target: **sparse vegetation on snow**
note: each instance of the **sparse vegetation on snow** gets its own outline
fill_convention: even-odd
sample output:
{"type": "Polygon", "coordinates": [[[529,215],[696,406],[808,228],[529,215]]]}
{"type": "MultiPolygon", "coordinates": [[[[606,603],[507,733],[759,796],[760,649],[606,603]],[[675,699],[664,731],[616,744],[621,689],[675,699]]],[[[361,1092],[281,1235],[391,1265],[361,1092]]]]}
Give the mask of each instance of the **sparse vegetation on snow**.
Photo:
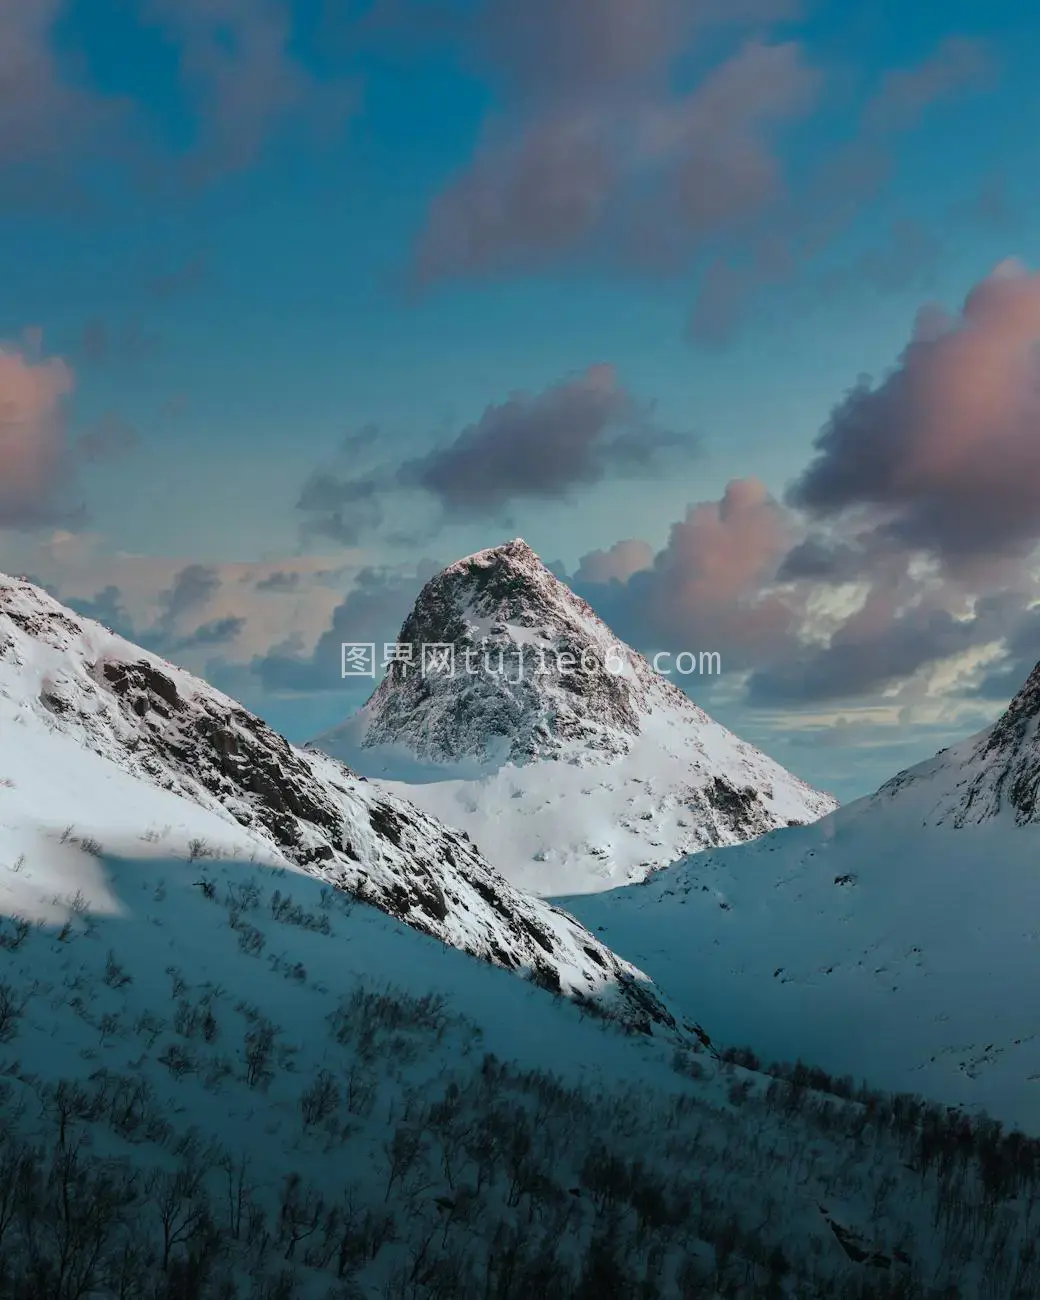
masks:
{"type": "Polygon", "coordinates": [[[699,1297],[898,1298],[1033,1296],[1040,1287],[1040,1144],[912,1097],[891,1097],[797,1064],[763,1073],[750,1050],[669,1049],[412,932],[349,897],[278,870],[212,857],[208,892],[196,888],[188,861],[109,862],[125,915],[94,919],[68,899],[65,922],[7,921],[0,964],[0,1292],[33,1300],[206,1300],[374,1297],[443,1300],[699,1297]]]}

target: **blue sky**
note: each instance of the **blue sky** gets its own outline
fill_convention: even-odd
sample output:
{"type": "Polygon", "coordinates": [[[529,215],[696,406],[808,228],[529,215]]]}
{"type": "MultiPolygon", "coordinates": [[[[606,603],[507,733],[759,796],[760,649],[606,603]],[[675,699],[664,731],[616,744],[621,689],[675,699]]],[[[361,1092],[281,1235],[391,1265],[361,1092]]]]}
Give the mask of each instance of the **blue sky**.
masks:
{"type": "MultiPolygon", "coordinates": [[[[14,73],[0,99],[0,243],[5,289],[0,320],[21,433],[1,443],[0,566],[31,573],[81,604],[114,587],[127,630],[156,636],[180,572],[201,565],[215,580],[178,611],[178,644],[224,617],[237,619],[234,636],[167,653],[207,670],[296,737],[334,720],[352,704],[314,655],[365,574],[364,632],[388,640],[422,577],[458,555],[521,533],[642,647],[718,648],[733,669],[699,693],[729,723],[811,778],[852,794],[991,716],[1001,702],[995,677],[1032,665],[1032,525],[975,548],[970,577],[942,538],[904,527],[898,556],[876,544],[907,495],[784,498],[816,456],[813,442],[862,374],[879,387],[900,362],[922,305],[939,302],[954,314],[1000,262],[1016,256],[1023,294],[1033,291],[1040,16],[1027,4],[761,3],[722,7],[614,0],[321,3],[315,0],[38,0],[0,15],[0,44],[14,73]],[[788,615],[771,617],[785,557],[808,533],[861,552],[854,574],[801,575],[781,593],[788,615]],[[814,654],[839,627],[846,649],[867,624],[886,671],[842,674],[814,654]],[[628,538],[648,544],[646,574],[582,567],[582,558],[628,538]],[[452,442],[467,428],[476,439],[469,495],[443,487],[452,442]],[[763,484],[766,504],[707,528],[732,480],[763,484]],[[289,656],[311,667],[311,689],[285,691],[264,663],[289,656]],[[299,508],[316,476],[340,510],[299,508]],[[943,618],[977,623],[974,636],[934,636],[943,618]],[[288,568],[299,576],[278,595],[255,584],[288,568]],[[1002,594],[1001,619],[978,619],[976,600],[1002,594]],[[592,420],[581,444],[558,412],[592,420]],[[545,467],[525,478],[525,446],[545,467]],[[906,573],[935,572],[908,590],[906,573]],[[692,531],[673,532],[700,505],[692,531]]],[[[871,456],[906,423],[879,399],[856,452],[843,434],[823,456],[871,456]]],[[[1020,401],[1004,423],[1028,475],[1034,412],[1020,401]]],[[[980,412],[970,437],[1001,438],[1005,407],[980,412]]],[[[913,501],[937,510],[935,476],[913,501]]]]}

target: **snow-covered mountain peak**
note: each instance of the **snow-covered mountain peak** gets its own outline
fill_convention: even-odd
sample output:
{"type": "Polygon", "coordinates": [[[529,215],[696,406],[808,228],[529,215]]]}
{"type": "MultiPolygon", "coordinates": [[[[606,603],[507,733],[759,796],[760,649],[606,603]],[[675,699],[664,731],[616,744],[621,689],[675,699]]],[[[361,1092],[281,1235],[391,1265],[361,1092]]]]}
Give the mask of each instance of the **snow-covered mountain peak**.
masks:
{"type": "Polygon", "coordinates": [[[832,798],[814,790],[710,718],[682,689],[624,642],[519,539],[460,558],[426,583],[399,633],[398,651],[373,695],[359,713],[310,743],[374,777],[400,783],[395,788],[451,824],[463,826],[511,880],[537,892],[598,890],[638,878],[696,848],[742,841],[779,826],[816,820],[836,806],[832,798]]]}
{"type": "Polygon", "coordinates": [[[148,829],[139,810],[165,800],[167,822],[202,828],[184,834],[232,843],[239,850],[290,865],[357,897],[430,936],[615,1014],[633,1026],[676,1028],[676,1021],[648,981],[560,909],[516,890],[484,859],[465,834],[450,830],[406,800],[380,788],[326,755],[298,749],[232,699],[191,674],[69,610],[33,584],[0,576],[0,761],[0,836],[34,842],[75,821],[81,832],[105,844],[136,842],[148,829]]]}
{"type": "Polygon", "coordinates": [[[878,799],[923,803],[922,815],[930,824],[960,826],[982,823],[998,816],[1010,817],[1020,825],[1040,823],[1040,667],[1038,663],[999,719],[992,725],[956,746],[942,751],[932,759],[896,776],[878,791],[878,799]]]}
{"type": "Polygon", "coordinates": [[[557,578],[521,538],[455,561],[424,586],[398,637],[405,654],[393,664],[366,709],[368,724],[364,745],[406,744],[420,760],[438,762],[508,758],[515,763],[576,753],[616,755],[628,752],[646,714],[667,699],[672,709],[699,712],[687,697],[654,674],[647,663],[616,638],[584,601],[557,578]]]}

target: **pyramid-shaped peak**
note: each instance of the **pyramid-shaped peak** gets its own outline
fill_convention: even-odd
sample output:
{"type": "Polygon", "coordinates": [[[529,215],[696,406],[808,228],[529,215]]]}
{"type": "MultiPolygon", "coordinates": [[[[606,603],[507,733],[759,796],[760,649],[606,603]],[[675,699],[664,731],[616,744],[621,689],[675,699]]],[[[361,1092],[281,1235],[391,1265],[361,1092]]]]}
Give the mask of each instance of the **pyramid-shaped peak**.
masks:
{"type": "Polygon", "coordinates": [[[367,706],[371,718],[370,743],[405,742],[425,759],[452,761],[468,757],[482,758],[505,743],[515,761],[560,753],[573,745],[611,753],[626,751],[653,699],[669,696],[673,707],[685,710],[695,707],[683,694],[655,674],[637,653],[617,639],[589,606],[544,564],[524,539],[517,538],[458,559],[425,583],[396,640],[408,650],[394,663],[367,706]],[[424,656],[430,646],[451,647],[453,670],[444,676],[423,673],[424,656]]]}
{"type": "Polygon", "coordinates": [[[490,549],[491,553],[499,555],[505,558],[529,558],[540,559],[532,548],[522,537],[516,537],[496,547],[490,549]]]}
{"type": "Polygon", "coordinates": [[[447,566],[443,573],[452,574],[462,570],[470,570],[474,568],[517,567],[532,571],[539,570],[549,571],[537,553],[523,538],[518,537],[493,547],[485,548],[464,557],[447,566]]]}
{"type": "Polygon", "coordinates": [[[698,847],[734,842],[782,826],[814,820],[834,808],[834,799],[815,791],[711,719],[671,677],[617,637],[598,615],[519,538],[459,559],[427,582],[402,627],[386,675],[363,707],[343,723],[311,743],[373,776],[417,782],[411,789],[434,803],[444,797],[444,817],[483,842],[493,827],[503,859],[529,889],[552,893],[638,878],[698,847]]]}

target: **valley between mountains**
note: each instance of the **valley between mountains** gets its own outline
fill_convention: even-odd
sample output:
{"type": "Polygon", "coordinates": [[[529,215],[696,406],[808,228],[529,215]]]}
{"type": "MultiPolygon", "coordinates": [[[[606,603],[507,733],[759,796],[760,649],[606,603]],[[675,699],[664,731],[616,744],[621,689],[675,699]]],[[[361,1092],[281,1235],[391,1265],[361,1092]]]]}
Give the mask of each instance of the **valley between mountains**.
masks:
{"type": "Polygon", "coordinates": [[[0,580],[0,1295],[27,1300],[404,1300],[786,1297],[1025,1299],[1040,1292],[1038,1034],[1026,989],[1036,983],[1037,684],[1032,678],[997,726],[843,809],[719,726],[615,637],[520,542],[453,564],[426,589],[400,636],[512,647],[528,640],[627,655],[624,675],[574,683],[555,677],[519,691],[497,680],[422,683],[389,675],[356,720],[300,749],[208,684],[75,613],[27,581],[0,580]]]}

